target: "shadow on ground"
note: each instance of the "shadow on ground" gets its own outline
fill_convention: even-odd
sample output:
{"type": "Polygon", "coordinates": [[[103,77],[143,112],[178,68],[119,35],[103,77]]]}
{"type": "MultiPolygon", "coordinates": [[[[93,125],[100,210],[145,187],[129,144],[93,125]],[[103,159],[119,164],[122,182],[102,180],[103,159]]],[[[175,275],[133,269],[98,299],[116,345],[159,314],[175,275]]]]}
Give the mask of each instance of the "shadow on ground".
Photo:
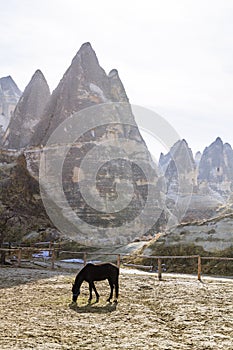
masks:
{"type": "Polygon", "coordinates": [[[109,313],[115,311],[116,311],[117,305],[117,303],[109,303],[105,305],[99,305],[96,303],[91,304],[89,303],[85,305],[79,306],[75,303],[71,303],[70,305],[69,303],[69,308],[74,311],[78,313],[109,313]]]}

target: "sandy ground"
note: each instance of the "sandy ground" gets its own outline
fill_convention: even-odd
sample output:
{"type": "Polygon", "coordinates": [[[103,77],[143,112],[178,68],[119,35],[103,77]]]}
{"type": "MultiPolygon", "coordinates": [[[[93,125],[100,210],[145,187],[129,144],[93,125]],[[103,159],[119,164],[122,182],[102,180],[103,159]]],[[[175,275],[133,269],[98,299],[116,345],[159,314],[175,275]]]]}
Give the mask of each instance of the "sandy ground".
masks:
{"type": "Polygon", "coordinates": [[[78,300],[78,308],[70,307],[71,295],[71,287],[75,274],[63,272],[34,269],[0,268],[0,349],[54,349],[94,349],[98,350],[107,349],[158,349],[169,350],[196,349],[200,350],[205,349],[228,350],[233,349],[233,280],[227,279],[205,279],[202,283],[191,277],[163,275],[164,280],[159,282],[154,274],[138,274],[121,272],[120,279],[120,295],[118,305],[106,303],[109,292],[109,287],[107,281],[95,283],[100,294],[100,300],[98,304],[87,305],[88,293],[88,285],[84,283],[81,289],[81,294],[78,300]]]}

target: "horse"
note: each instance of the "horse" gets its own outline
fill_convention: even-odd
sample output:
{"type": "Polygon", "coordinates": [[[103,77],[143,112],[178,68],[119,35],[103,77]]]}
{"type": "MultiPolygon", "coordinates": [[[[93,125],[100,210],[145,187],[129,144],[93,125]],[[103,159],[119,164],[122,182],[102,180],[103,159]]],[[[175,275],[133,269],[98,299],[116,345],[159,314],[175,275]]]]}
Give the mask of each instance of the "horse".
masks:
{"type": "Polygon", "coordinates": [[[89,283],[89,298],[88,302],[90,303],[92,299],[92,289],[94,290],[96,297],[96,302],[100,301],[99,300],[99,295],[94,284],[94,281],[99,281],[107,279],[109,283],[111,291],[110,290],[110,295],[107,301],[110,302],[113,296],[113,291],[115,286],[115,298],[114,302],[117,303],[117,301],[119,290],[119,268],[115,265],[111,263],[105,263],[95,264],[89,263],[83,267],[77,275],[74,283],[72,288],[73,298],[72,296],[73,303],[77,303],[77,299],[80,293],[81,284],[85,281],[89,283]]]}

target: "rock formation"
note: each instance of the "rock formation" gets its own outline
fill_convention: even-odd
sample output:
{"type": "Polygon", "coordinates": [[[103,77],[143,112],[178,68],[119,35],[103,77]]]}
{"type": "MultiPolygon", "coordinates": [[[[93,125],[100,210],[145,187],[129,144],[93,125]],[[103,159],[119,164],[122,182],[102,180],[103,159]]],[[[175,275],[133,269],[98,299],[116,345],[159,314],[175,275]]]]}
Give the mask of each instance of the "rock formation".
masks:
{"type": "Polygon", "coordinates": [[[170,216],[170,225],[175,225],[183,220],[189,207],[191,199],[193,194],[196,190],[196,168],[195,163],[192,152],[185,140],[178,140],[173,146],[169,152],[165,155],[161,154],[159,162],[160,169],[161,169],[163,174],[165,185],[166,203],[167,209],[170,211],[167,215],[168,219],[170,216]]]}
{"type": "Polygon", "coordinates": [[[26,147],[30,145],[30,142],[36,126],[42,117],[44,108],[47,103],[50,96],[50,93],[48,85],[41,71],[37,70],[32,77],[31,80],[25,89],[15,109],[8,127],[4,135],[2,143],[4,148],[9,149],[14,149],[18,150],[26,147]]]}
{"type": "Polygon", "coordinates": [[[202,155],[198,153],[195,158],[195,163],[186,142],[180,141],[172,147],[169,153],[160,157],[160,166],[164,172],[165,179],[167,183],[166,192],[168,209],[169,207],[174,214],[174,208],[178,207],[170,200],[175,198],[176,195],[185,202],[185,198],[189,201],[184,215],[181,221],[173,226],[165,229],[166,233],[161,236],[153,247],[153,254],[167,254],[173,252],[173,254],[188,254],[190,251],[204,254],[217,253],[228,255],[233,245],[233,239],[231,228],[233,218],[232,199],[233,177],[233,152],[230,144],[223,144],[222,140],[218,137],[210,146],[206,147],[202,155]],[[178,184],[179,174],[181,178],[181,182],[191,185],[193,183],[193,190],[191,196],[178,191],[179,187],[178,184]],[[185,148],[185,154],[180,150],[185,148]],[[187,155],[189,160],[187,165],[187,155]]]}
{"type": "Polygon", "coordinates": [[[203,188],[208,189],[210,193],[214,194],[215,193],[222,196],[223,198],[227,198],[232,192],[233,188],[233,151],[231,147],[228,143],[223,144],[222,140],[218,137],[210,146],[205,148],[200,161],[198,171],[198,179],[199,189],[203,188]]]}
{"type": "Polygon", "coordinates": [[[184,139],[176,142],[172,147],[168,154],[166,155],[161,154],[159,162],[160,167],[164,174],[166,180],[167,186],[167,193],[174,194],[179,192],[183,195],[187,193],[193,192],[193,188],[196,184],[195,163],[193,156],[192,151],[189,147],[186,141],[184,139]]]}
{"type": "Polygon", "coordinates": [[[219,137],[210,146],[206,147],[203,153],[198,152],[195,157],[195,162],[192,153],[187,144],[184,140],[177,142],[171,149],[169,153],[165,155],[161,155],[159,164],[164,174],[166,185],[166,190],[167,200],[171,200],[177,197],[184,197],[188,195],[188,192],[192,194],[185,216],[184,215],[185,222],[192,220],[209,218],[215,214],[218,207],[228,201],[232,193],[233,185],[233,151],[229,144],[224,144],[219,137]],[[185,188],[189,189],[189,191],[185,191],[185,188]]]}
{"type": "Polygon", "coordinates": [[[123,244],[143,235],[152,236],[161,230],[166,232],[161,237],[160,249],[170,246],[179,247],[201,246],[205,250],[214,251],[215,246],[226,251],[231,245],[230,227],[232,220],[232,211],[225,217],[222,209],[231,199],[233,187],[233,152],[229,144],[223,144],[219,138],[194,159],[192,152],[185,140],[178,141],[166,155],[161,155],[159,163],[160,172],[158,172],[138,129],[125,90],[115,68],[107,75],[100,65],[91,44],[87,43],[82,45],[51,97],[48,86],[41,72],[37,71],[26,88],[18,104],[4,138],[4,148],[0,155],[0,182],[1,186],[0,205],[0,221],[9,223],[8,231],[12,228],[12,237],[17,235],[19,228],[26,234],[30,230],[55,224],[61,232],[81,243],[94,245],[123,244]],[[42,204],[41,195],[46,212],[42,204]],[[14,152],[9,149],[19,150],[14,152]]]}
{"type": "Polygon", "coordinates": [[[0,138],[1,138],[7,127],[10,121],[10,119],[18,101],[21,95],[21,92],[14,81],[11,76],[7,76],[7,77],[0,78],[0,138]]]}
{"type": "Polygon", "coordinates": [[[50,203],[47,207],[52,216],[57,211],[56,222],[62,231],[83,243],[96,244],[108,244],[116,242],[122,243],[132,240],[132,237],[138,236],[138,232],[143,232],[149,221],[156,217],[157,204],[160,197],[160,190],[157,185],[158,176],[145,143],[140,134],[133,115],[122,83],[115,68],[107,75],[100,66],[95,53],[90,44],[86,43],[82,45],[45,107],[41,121],[37,124],[34,134],[25,153],[28,169],[33,176],[38,177],[38,166],[40,159],[44,167],[40,177],[42,186],[50,203]],[[92,199],[93,192],[97,199],[89,202],[84,198],[83,191],[92,199]],[[106,229],[118,230],[117,234],[106,235],[106,229]],[[60,182],[54,179],[62,172],[62,192],[60,186],[60,182]],[[58,137],[51,142],[50,136],[59,130],[58,137]],[[148,185],[151,193],[158,193],[147,201],[148,197],[148,185]],[[115,204],[121,201],[127,204],[116,209],[115,204]],[[84,170],[81,164],[88,159],[88,167],[84,170]],[[72,120],[78,111],[77,120],[72,124],[72,120]],[[60,220],[64,214],[65,228],[60,220]],[[57,164],[62,164],[62,169],[56,169],[57,164]],[[63,147],[69,147],[65,154],[63,147]],[[96,168],[95,178],[91,177],[96,168]],[[51,206],[53,200],[56,208],[51,206]],[[128,192],[132,195],[129,201],[128,192]],[[143,210],[146,205],[147,211],[143,210]]]}

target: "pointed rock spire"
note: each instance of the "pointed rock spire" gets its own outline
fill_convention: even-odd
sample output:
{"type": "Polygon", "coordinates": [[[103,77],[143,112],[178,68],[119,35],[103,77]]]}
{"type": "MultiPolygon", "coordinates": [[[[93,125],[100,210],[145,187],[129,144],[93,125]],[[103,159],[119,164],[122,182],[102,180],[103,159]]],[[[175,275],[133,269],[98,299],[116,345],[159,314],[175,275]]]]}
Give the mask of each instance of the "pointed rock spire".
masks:
{"type": "Polygon", "coordinates": [[[205,149],[202,155],[199,165],[199,170],[198,179],[199,183],[205,182],[209,183],[211,188],[221,193],[225,191],[230,191],[230,185],[233,180],[233,150],[229,144],[223,144],[223,143],[220,137],[217,137],[216,140],[207,147],[205,149]]]}
{"type": "Polygon", "coordinates": [[[161,154],[160,159],[160,166],[163,170],[167,168],[170,162],[173,161],[175,162],[177,168],[179,168],[179,172],[181,173],[188,172],[192,172],[195,167],[195,162],[193,156],[192,150],[189,147],[185,139],[181,139],[183,140],[178,140],[171,148],[169,152],[165,155],[161,154]]]}
{"type": "Polygon", "coordinates": [[[99,64],[97,57],[90,43],[84,43],[81,47],[73,59],[71,64],[65,73],[59,84],[52,94],[51,98],[46,108],[43,120],[41,122],[37,127],[32,140],[32,145],[36,145],[45,144],[51,134],[59,124],[72,114],[86,108],[99,104],[109,102],[129,102],[123,86],[115,69],[108,76],[99,64]]]}
{"type": "Polygon", "coordinates": [[[14,81],[11,76],[6,76],[8,77],[4,77],[0,78],[0,93],[1,95],[7,92],[8,95],[10,96],[14,96],[19,98],[20,97],[22,93],[14,81]]]}
{"type": "Polygon", "coordinates": [[[32,77],[29,83],[26,87],[16,107],[7,130],[3,138],[3,147],[10,149],[18,149],[26,147],[30,145],[30,141],[33,134],[35,126],[36,126],[42,117],[44,108],[50,96],[49,88],[45,78],[43,74],[40,70],[37,70],[32,77]]]}
{"type": "Polygon", "coordinates": [[[0,78],[0,138],[2,137],[8,126],[13,112],[18,101],[22,93],[10,75],[6,77],[0,78]]]}

